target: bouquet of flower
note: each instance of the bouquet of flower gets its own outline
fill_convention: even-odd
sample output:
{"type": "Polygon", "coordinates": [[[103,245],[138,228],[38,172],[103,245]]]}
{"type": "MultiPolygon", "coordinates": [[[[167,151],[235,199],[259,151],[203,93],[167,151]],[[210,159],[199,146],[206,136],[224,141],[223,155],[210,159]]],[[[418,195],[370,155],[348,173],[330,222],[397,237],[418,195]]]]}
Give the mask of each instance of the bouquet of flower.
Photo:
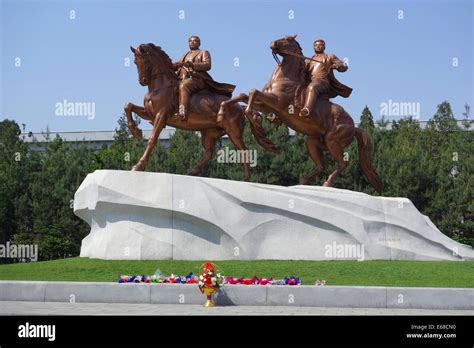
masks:
{"type": "Polygon", "coordinates": [[[145,276],[146,275],[136,276],[120,275],[119,278],[118,283],[148,283],[152,282],[150,281],[149,277],[145,276]]]}
{"type": "MultiPolygon", "coordinates": [[[[197,283],[201,292],[207,295],[212,295],[218,291],[223,284],[234,285],[288,285],[292,286],[301,284],[300,278],[293,276],[283,278],[285,279],[261,278],[256,276],[249,278],[243,278],[225,277],[221,276],[221,272],[215,270],[215,265],[207,261],[202,267],[200,276],[198,277],[191,272],[186,276],[171,274],[171,276],[167,276],[161,273],[161,271],[157,270],[154,275],[150,276],[143,275],[139,276],[119,275],[118,283],[156,283],[179,284],[193,284],[197,283]]],[[[324,280],[317,280],[315,284],[317,286],[324,286],[327,282],[324,280]]]]}
{"type": "Polygon", "coordinates": [[[181,284],[194,284],[198,282],[197,276],[196,278],[191,271],[186,277],[172,274],[172,275],[168,277],[160,273],[156,273],[151,276],[144,276],[146,275],[137,276],[119,275],[118,283],[158,283],[181,284]]]}
{"type": "Polygon", "coordinates": [[[201,293],[206,294],[207,298],[205,305],[207,307],[211,307],[216,304],[212,301],[212,295],[216,293],[224,282],[224,277],[219,273],[215,274],[215,267],[212,263],[208,262],[202,266],[202,270],[199,279],[198,286],[201,293]]]}
{"type": "Polygon", "coordinates": [[[256,276],[252,277],[254,278],[247,279],[243,278],[239,278],[227,277],[225,281],[226,284],[237,285],[235,284],[250,285],[265,285],[270,284],[271,281],[273,281],[273,278],[260,278],[256,276]]]}
{"type": "Polygon", "coordinates": [[[300,278],[292,276],[288,278],[284,278],[285,284],[286,285],[301,285],[301,281],[300,278]]]}
{"type": "Polygon", "coordinates": [[[164,279],[164,283],[181,284],[192,284],[197,283],[197,279],[193,274],[192,272],[185,277],[177,275],[177,276],[173,274],[171,276],[164,279]]]}

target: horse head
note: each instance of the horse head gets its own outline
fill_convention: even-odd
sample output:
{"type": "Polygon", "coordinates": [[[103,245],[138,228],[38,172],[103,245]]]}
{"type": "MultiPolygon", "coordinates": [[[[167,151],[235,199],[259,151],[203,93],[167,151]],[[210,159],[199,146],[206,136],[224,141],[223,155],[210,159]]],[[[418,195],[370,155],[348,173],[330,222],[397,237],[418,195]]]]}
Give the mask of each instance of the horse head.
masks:
{"type": "Polygon", "coordinates": [[[302,49],[299,43],[295,39],[297,35],[289,35],[279,39],[272,41],[270,45],[270,48],[274,57],[278,64],[280,64],[279,59],[277,55],[284,57],[290,55],[302,55],[302,49]]]}
{"type": "Polygon", "coordinates": [[[174,76],[171,59],[169,57],[160,47],[155,45],[152,43],[138,45],[138,48],[130,47],[135,56],[134,63],[136,64],[138,72],[138,78],[140,85],[145,86],[149,84],[153,78],[164,73],[168,73],[172,76],[174,76]]]}

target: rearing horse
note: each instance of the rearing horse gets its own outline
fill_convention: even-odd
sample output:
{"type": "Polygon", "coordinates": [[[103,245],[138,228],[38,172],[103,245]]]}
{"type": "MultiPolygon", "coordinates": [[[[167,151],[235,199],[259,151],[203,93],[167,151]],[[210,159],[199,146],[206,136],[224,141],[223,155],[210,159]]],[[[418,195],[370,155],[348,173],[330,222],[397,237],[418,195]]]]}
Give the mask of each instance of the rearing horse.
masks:
{"type": "Polygon", "coordinates": [[[347,167],[348,163],[344,159],[344,149],[356,138],[358,143],[359,151],[359,160],[364,174],[372,186],[380,193],[383,189],[383,183],[372,165],[371,154],[371,141],[369,135],[363,130],[354,126],[353,120],[350,116],[341,106],[319,97],[309,116],[305,118],[299,117],[299,106],[295,105],[295,96],[297,89],[306,85],[304,56],[295,35],[282,38],[271,43],[270,47],[278,63],[263,91],[252,89],[248,96],[242,93],[235,97],[221,104],[220,113],[224,114],[234,103],[241,102],[248,103],[245,111],[247,115],[253,113],[255,109],[262,112],[275,114],[281,122],[298,132],[306,135],[306,146],[310,156],[316,165],[315,169],[301,179],[300,184],[307,184],[317,175],[324,171],[327,166],[323,154],[327,150],[335,160],[337,164],[336,170],[329,175],[328,179],[324,182],[324,186],[332,186],[339,174],[347,167]],[[283,57],[280,64],[277,54],[283,57]]]}
{"type": "MultiPolygon", "coordinates": [[[[198,175],[206,164],[212,159],[214,153],[216,140],[226,134],[238,150],[246,150],[243,138],[244,123],[246,117],[241,107],[237,103],[228,108],[226,113],[221,113],[221,119],[217,120],[217,114],[220,103],[230,98],[229,97],[207,91],[202,91],[193,95],[190,101],[191,106],[187,122],[183,122],[181,118],[175,114],[178,109],[178,79],[172,68],[172,62],[168,55],[159,47],[151,43],[147,43],[131,49],[135,56],[135,61],[138,71],[138,78],[140,85],[148,87],[148,93],[145,94],[143,107],[128,102],[124,107],[127,118],[129,128],[133,136],[139,140],[143,138],[141,130],[137,126],[132,117],[132,112],[151,123],[153,127],[152,133],[149,139],[144,153],[132,170],[137,171],[144,170],[161,131],[167,124],[176,128],[201,132],[201,141],[205,151],[202,159],[187,175],[198,175]]],[[[263,126],[256,117],[248,117],[252,133],[260,145],[271,152],[279,153],[279,149],[266,136],[263,126]]],[[[250,177],[248,161],[243,161],[244,179],[248,181],[250,177]]]]}

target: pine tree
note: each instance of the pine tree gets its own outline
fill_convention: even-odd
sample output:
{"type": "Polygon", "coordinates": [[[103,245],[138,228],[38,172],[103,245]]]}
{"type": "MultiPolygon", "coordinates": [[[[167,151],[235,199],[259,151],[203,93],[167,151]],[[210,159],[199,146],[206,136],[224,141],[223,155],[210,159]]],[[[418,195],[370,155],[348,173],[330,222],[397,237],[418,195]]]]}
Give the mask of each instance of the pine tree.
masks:
{"type": "Polygon", "coordinates": [[[100,168],[103,169],[130,170],[134,164],[136,164],[143,153],[145,149],[144,141],[137,140],[132,137],[127,124],[126,116],[122,115],[118,120],[118,128],[115,128],[114,142],[109,147],[103,146],[96,155],[96,159],[100,168]]]}
{"type": "Polygon", "coordinates": [[[163,164],[162,163],[163,172],[178,174],[187,174],[200,160],[203,154],[200,137],[194,132],[190,131],[177,129],[170,139],[170,147],[166,150],[167,154],[163,164]]]}
{"type": "Polygon", "coordinates": [[[0,122],[0,243],[4,244],[5,242],[10,240],[17,228],[17,223],[15,219],[15,209],[14,204],[16,196],[25,192],[26,190],[25,168],[27,156],[27,147],[25,143],[20,140],[19,136],[21,133],[20,128],[16,122],[9,120],[4,120],[0,122]]]}
{"type": "Polygon", "coordinates": [[[445,101],[437,106],[437,112],[433,117],[433,121],[434,121],[439,131],[454,131],[459,129],[455,119],[449,102],[445,101]]]}
{"type": "Polygon", "coordinates": [[[369,109],[367,105],[366,105],[362,112],[360,119],[360,123],[359,123],[358,127],[369,131],[372,132],[375,127],[372,114],[369,109]]]}

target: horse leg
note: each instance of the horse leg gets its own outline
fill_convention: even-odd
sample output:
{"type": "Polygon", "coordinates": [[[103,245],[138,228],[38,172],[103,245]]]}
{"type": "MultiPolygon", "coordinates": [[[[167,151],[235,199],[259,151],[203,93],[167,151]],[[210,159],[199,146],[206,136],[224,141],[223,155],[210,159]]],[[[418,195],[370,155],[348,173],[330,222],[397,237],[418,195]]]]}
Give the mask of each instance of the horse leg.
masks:
{"type": "Polygon", "coordinates": [[[241,93],[236,96],[230,99],[221,102],[221,106],[223,105],[230,106],[239,102],[246,102],[247,99],[248,101],[248,97],[245,93],[241,93]]]}
{"type": "Polygon", "coordinates": [[[242,150],[244,157],[243,163],[244,181],[250,181],[250,173],[248,160],[248,156],[245,144],[243,140],[244,124],[244,118],[242,118],[241,109],[236,108],[227,121],[224,125],[225,132],[228,134],[230,140],[238,150],[242,150]]]}
{"type": "Polygon", "coordinates": [[[247,106],[245,109],[245,113],[250,116],[253,106],[253,104],[258,102],[258,103],[264,107],[268,106],[268,107],[276,109],[278,109],[278,97],[275,95],[271,93],[265,93],[260,91],[256,89],[252,89],[249,93],[248,102],[247,101],[247,106]]]}
{"type": "Polygon", "coordinates": [[[307,175],[300,180],[300,185],[307,185],[310,183],[311,179],[325,170],[327,166],[322,150],[323,146],[319,138],[311,136],[308,136],[306,142],[306,147],[311,158],[316,165],[316,168],[307,175]]]}
{"type": "Polygon", "coordinates": [[[217,116],[217,121],[216,119],[217,124],[222,122],[230,107],[235,104],[239,102],[245,102],[248,100],[248,96],[244,93],[240,93],[235,97],[225,101],[221,102],[219,110],[217,116]]]}
{"type": "Polygon", "coordinates": [[[326,134],[325,139],[325,143],[330,153],[335,160],[337,164],[336,169],[328,178],[322,186],[331,187],[336,179],[344,169],[348,166],[348,162],[344,160],[343,152],[345,147],[339,142],[342,140],[346,140],[349,135],[353,132],[353,127],[346,125],[337,126],[336,130],[326,134]]]}
{"type": "Polygon", "coordinates": [[[137,164],[133,166],[132,171],[143,171],[148,161],[152,151],[157,142],[157,141],[162,130],[166,125],[168,117],[160,110],[156,115],[154,121],[154,127],[151,135],[149,139],[144,153],[137,164]]]}
{"type": "Polygon", "coordinates": [[[128,126],[128,127],[134,138],[138,139],[139,140],[143,139],[142,131],[137,126],[135,122],[132,117],[132,112],[138,115],[142,118],[149,121],[152,121],[147,112],[145,108],[134,104],[129,102],[125,105],[124,110],[127,118],[128,126]]]}
{"type": "Polygon", "coordinates": [[[201,141],[205,151],[203,156],[199,163],[190,171],[187,175],[195,176],[202,172],[202,170],[207,163],[213,158],[215,147],[216,140],[222,136],[225,132],[222,129],[215,128],[201,131],[201,141]]]}

